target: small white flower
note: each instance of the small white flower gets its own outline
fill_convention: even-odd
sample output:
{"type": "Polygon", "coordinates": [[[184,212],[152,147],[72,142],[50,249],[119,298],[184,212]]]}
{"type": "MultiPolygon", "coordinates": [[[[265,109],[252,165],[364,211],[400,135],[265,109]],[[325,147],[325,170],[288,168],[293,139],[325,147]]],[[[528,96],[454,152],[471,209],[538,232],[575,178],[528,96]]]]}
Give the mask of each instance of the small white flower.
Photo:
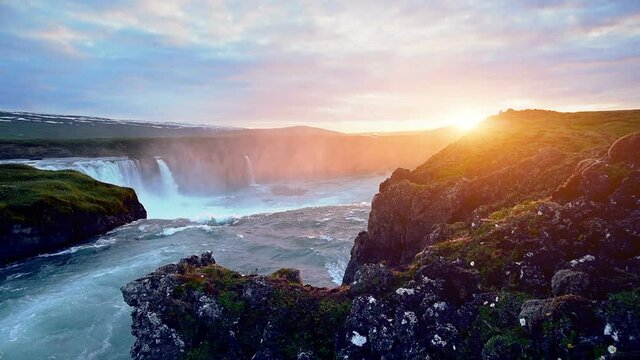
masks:
{"type": "Polygon", "coordinates": [[[524,318],[520,318],[519,321],[521,326],[524,327],[526,324],[526,319],[524,318]]]}
{"type": "Polygon", "coordinates": [[[498,302],[499,301],[499,297],[497,296],[496,295],[495,302],[498,302]]]}
{"type": "Polygon", "coordinates": [[[612,331],[612,327],[608,322],[605,326],[603,333],[605,335],[611,335],[612,331]]]}
{"type": "Polygon", "coordinates": [[[367,338],[361,335],[356,331],[352,331],[353,336],[351,338],[351,343],[359,347],[361,347],[367,342],[367,338]]]}
{"type": "Polygon", "coordinates": [[[495,303],[491,303],[489,306],[492,308],[496,307],[495,306],[495,303]]]}
{"type": "Polygon", "coordinates": [[[471,265],[472,267],[475,266],[475,262],[473,261],[471,261],[470,263],[470,267],[471,265]]]}
{"type": "Polygon", "coordinates": [[[607,349],[610,354],[615,354],[617,350],[617,348],[613,345],[609,345],[607,349]]]}
{"type": "Polygon", "coordinates": [[[415,291],[414,289],[410,288],[399,288],[395,290],[396,294],[403,296],[404,295],[413,295],[415,291]]]}

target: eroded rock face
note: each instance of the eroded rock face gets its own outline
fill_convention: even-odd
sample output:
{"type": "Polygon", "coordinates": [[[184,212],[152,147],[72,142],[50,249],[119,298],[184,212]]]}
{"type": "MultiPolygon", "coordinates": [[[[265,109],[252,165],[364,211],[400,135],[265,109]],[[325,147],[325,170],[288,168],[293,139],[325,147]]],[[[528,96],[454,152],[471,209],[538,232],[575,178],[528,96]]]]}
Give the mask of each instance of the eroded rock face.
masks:
{"type": "Polygon", "coordinates": [[[459,184],[450,188],[446,188],[442,186],[430,187],[416,187],[407,180],[403,180],[398,183],[389,185],[384,192],[377,194],[373,199],[367,232],[359,235],[352,250],[352,256],[343,280],[344,285],[350,283],[359,267],[366,263],[373,263],[383,261],[391,266],[410,263],[420,250],[423,240],[435,224],[446,222],[458,208],[466,182],[463,181],[459,184]]]}
{"type": "MultiPolygon", "coordinates": [[[[542,149],[535,155],[516,164],[471,180],[464,178],[442,184],[416,184],[411,182],[413,175],[405,169],[398,169],[380,187],[380,192],[374,197],[366,235],[359,235],[352,251],[351,259],[343,280],[344,285],[350,283],[358,268],[365,263],[383,261],[392,266],[411,263],[422,248],[441,238],[430,236],[436,226],[456,220],[465,220],[471,222],[475,210],[490,203],[495,207],[517,201],[520,195],[535,193],[545,194],[545,189],[540,185],[542,177],[548,177],[547,170],[555,163],[562,162],[566,155],[555,148],[548,147],[542,149]]],[[[557,182],[558,186],[563,178],[558,178],[557,182]]]]}

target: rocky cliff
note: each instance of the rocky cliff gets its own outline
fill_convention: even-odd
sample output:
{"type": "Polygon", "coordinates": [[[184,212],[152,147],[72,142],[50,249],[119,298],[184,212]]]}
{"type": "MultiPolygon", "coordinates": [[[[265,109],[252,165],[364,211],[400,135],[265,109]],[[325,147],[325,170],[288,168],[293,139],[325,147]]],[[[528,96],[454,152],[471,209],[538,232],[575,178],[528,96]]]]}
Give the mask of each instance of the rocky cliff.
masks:
{"type": "Polygon", "coordinates": [[[0,164],[0,265],[12,261],[63,248],[86,240],[91,237],[108,231],[118,226],[146,217],[146,212],[133,190],[99,182],[87,176],[74,171],[48,171],[40,170],[24,165],[0,164]]]}
{"type": "Polygon", "coordinates": [[[170,266],[122,288],[127,302],[134,307],[133,333],[138,339],[131,353],[135,359],[180,358],[314,359],[319,358],[363,359],[533,359],[639,358],[640,349],[640,132],[640,111],[566,114],[542,111],[508,112],[487,120],[480,128],[442,151],[414,170],[397,170],[374,198],[367,231],[357,237],[342,288],[330,290],[302,286],[296,272],[287,269],[270,276],[243,276],[214,265],[211,255],[195,257],[170,266]]]}

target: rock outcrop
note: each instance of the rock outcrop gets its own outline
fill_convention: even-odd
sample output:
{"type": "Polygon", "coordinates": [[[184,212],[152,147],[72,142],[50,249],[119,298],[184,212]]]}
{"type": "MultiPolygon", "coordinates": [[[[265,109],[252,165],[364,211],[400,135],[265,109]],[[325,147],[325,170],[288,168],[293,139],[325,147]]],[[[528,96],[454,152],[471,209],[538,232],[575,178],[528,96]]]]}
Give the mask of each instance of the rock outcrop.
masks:
{"type": "Polygon", "coordinates": [[[180,260],[178,264],[168,265],[145,277],[128,284],[122,288],[125,301],[134,308],[132,330],[137,339],[130,352],[134,359],[306,359],[331,358],[334,353],[334,339],[351,307],[351,302],[346,289],[320,289],[302,285],[299,272],[291,269],[282,269],[268,276],[242,275],[216,265],[211,253],[180,260]]]}
{"type": "Polygon", "coordinates": [[[0,265],[43,253],[58,250],[85,241],[93,236],[104,233],[114,228],[136,220],[146,218],[146,212],[133,190],[99,182],[87,176],[74,171],[50,171],[38,170],[27,165],[0,165],[0,265]]]}

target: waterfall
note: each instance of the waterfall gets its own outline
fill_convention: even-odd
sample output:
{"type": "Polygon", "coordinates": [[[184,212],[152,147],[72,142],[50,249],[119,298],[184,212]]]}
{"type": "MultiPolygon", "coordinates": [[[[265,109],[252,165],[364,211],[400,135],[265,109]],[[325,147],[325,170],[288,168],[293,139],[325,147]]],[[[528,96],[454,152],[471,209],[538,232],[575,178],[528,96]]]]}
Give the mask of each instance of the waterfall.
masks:
{"type": "Polygon", "coordinates": [[[174,178],[173,174],[168,166],[165,161],[160,158],[156,158],[156,160],[159,170],[163,193],[170,196],[177,195],[178,191],[178,186],[174,178]]]}
{"type": "Polygon", "coordinates": [[[244,155],[245,163],[247,174],[248,181],[249,185],[256,185],[256,181],[252,163],[250,158],[248,155],[244,155]]]}
{"type": "MultiPolygon", "coordinates": [[[[115,185],[128,187],[132,188],[138,192],[142,191],[144,187],[140,170],[137,161],[126,159],[121,159],[116,159],[80,160],[69,163],[66,163],[61,160],[54,164],[44,165],[44,168],[56,170],[60,168],[77,170],[97,180],[115,185]]],[[[35,167],[41,167],[36,164],[35,167]]]]}
{"type": "Polygon", "coordinates": [[[141,202],[147,210],[149,217],[166,217],[167,209],[172,209],[172,206],[167,206],[167,197],[176,198],[178,188],[171,170],[162,159],[156,158],[159,179],[145,179],[142,173],[142,169],[138,160],[131,159],[124,157],[115,157],[113,158],[54,158],[38,160],[5,160],[0,163],[21,163],[45,170],[76,170],[99,181],[116,185],[133,188],[141,202]]]}

